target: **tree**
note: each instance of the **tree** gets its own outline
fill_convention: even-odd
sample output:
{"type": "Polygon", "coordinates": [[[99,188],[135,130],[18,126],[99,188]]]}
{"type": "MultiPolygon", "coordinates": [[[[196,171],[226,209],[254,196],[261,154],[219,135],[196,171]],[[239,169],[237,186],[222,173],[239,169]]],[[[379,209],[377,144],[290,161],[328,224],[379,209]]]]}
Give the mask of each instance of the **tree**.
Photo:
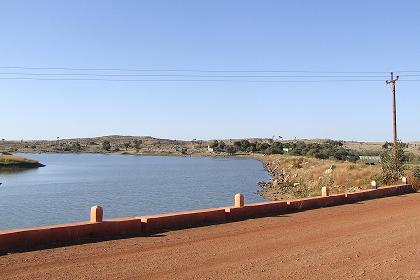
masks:
{"type": "Polygon", "coordinates": [[[405,153],[404,150],[405,145],[398,141],[397,146],[397,151],[395,154],[394,148],[388,149],[382,153],[381,157],[382,173],[382,181],[387,184],[391,183],[395,183],[399,181],[399,180],[404,174],[405,167],[404,164],[405,153]]]}
{"type": "Polygon", "coordinates": [[[137,153],[139,152],[142,142],[142,140],[137,140],[137,139],[133,141],[134,145],[134,149],[135,148],[137,153]]]}
{"type": "Polygon", "coordinates": [[[272,145],[265,150],[265,154],[283,154],[283,144],[280,142],[274,142],[272,145]]]}
{"type": "Polygon", "coordinates": [[[382,146],[383,149],[388,149],[390,145],[391,147],[392,145],[392,144],[388,142],[385,142],[382,146]]]}
{"type": "Polygon", "coordinates": [[[131,145],[131,143],[129,142],[125,142],[127,143],[124,143],[125,150],[127,150],[131,145]]]}
{"type": "Polygon", "coordinates": [[[210,145],[211,148],[217,148],[219,144],[218,140],[215,140],[211,142],[210,145]]]}
{"type": "Polygon", "coordinates": [[[227,145],[225,149],[228,154],[231,155],[235,154],[236,152],[236,150],[234,146],[230,145],[227,145]]]}
{"type": "Polygon", "coordinates": [[[226,146],[225,142],[224,141],[220,141],[218,145],[218,147],[222,150],[224,150],[226,146]]]}
{"type": "Polygon", "coordinates": [[[233,143],[233,147],[234,146],[236,150],[240,150],[241,142],[242,141],[234,141],[233,143]]]}
{"type": "Polygon", "coordinates": [[[109,151],[111,149],[111,145],[109,141],[108,140],[104,140],[106,141],[103,141],[102,146],[103,149],[107,151],[109,151]]]}
{"type": "Polygon", "coordinates": [[[339,147],[343,146],[343,142],[342,141],[328,140],[327,139],[326,144],[334,147],[339,147]]]}
{"type": "Polygon", "coordinates": [[[250,142],[248,140],[244,139],[245,140],[241,140],[240,143],[240,150],[243,151],[247,151],[247,150],[250,146],[250,142]]]}
{"type": "Polygon", "coordinates": [[[71,150],[75,152],[80,152],[81,148],[81,146],[79,142],[74,142],[73,144],[72,142],[71,150]]]}
{"type": "Polygon", "coordinates": [[[268,148],[271,146],[269,144],[264,142],[262,143],[258,142],[257,144],[256,142],[256,150],[259,151],[263,152],[268,148]]]}
{"type": "Polygon", "coordinates": [[[256,150],[256,143],[250,143],[249,147],[247,148],[247,152],[251,152],[252,153],[256,152],[257,148],[256,150]]]}

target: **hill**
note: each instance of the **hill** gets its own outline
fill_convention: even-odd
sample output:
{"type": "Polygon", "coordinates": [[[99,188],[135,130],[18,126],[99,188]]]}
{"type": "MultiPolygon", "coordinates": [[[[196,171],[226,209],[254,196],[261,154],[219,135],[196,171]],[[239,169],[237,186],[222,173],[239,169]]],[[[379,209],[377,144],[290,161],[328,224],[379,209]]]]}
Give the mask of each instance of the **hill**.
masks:
{"type": "MultiPolygon", "coordinates": [[[[189,141],[172,139],[163,139],[146,136],[126,136],[113,135],[104,137],[83,138],[48,140],[14,141],[0,141],[0,152],[7,152],[14,153],[18,152],[27,153],[45,153],[49,152],[62,153],[70,152],[73,153],[81,152],[86,153],[109,153],[132,154],[176,155],[216,155],[214,154],[228,155],[222,152],[218,153],[212,153],[207,150],[208,146],[212,144],[214,140],[193,140],[189,141]],[[103,148],[106,142],[110,143],[108,149],[103,148]]],[[[226,139],[218,140],[227,146],[231,145],[242,140],[246,140],[252,143],[268,144],[277,143],[281,143],[285,145],[293,143],[299,143],[313,144],[315,143],[324,144],[332,140],[322,139],[311,139],[291,140],[273,141],[273,139],[263,138],[250,138],[246,139],[226,139]]],[[[366,154],[379,155],[382,151],[382,145],[385,143],[346,141],[339,141],[343,143],[343,147],[362,154],[366,154]]],[[[408,144],[406,151],[416,156],[420,157],[420,142],[412,142],[408,144]]],[[[243,151],[237,151],[237,153],[243,153],[243,151]]]]}

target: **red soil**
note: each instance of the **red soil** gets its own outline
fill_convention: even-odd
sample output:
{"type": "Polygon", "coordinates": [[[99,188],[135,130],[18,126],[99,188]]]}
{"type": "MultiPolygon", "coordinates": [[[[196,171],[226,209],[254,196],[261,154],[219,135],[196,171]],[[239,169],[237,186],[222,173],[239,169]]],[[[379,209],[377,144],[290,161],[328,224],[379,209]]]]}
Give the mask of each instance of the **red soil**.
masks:
{"type": "Polygon", "coordinates": [[[0,279],[204,279],[420,279],[420,193],[401,196],[361,202],[356,204],[314,210],[282,216],[256,219],[227,224],[168,232],[151,237],[141,237],[88,244],[30,252],[9,254],[0,257],[0,279]]]}

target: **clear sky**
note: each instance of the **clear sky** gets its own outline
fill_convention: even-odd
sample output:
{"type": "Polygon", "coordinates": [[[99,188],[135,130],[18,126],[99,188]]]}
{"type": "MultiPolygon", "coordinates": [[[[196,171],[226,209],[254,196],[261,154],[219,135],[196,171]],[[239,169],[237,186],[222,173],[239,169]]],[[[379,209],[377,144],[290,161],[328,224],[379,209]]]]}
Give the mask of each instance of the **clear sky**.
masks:
{"type": "Polygon", "coordinates": [[[403,141],[420,139],[420,82],[403,80],[420,80],[420,72],[403,72],[420,70],[420,1],[289,1],[269,0],[145,1],[78,0],[66,1],[33,1],[5,0],[0,2],[0,119],[0,139],[43,139],[85,137],[115,134],[126,135],[145,135],[175,139],[203,139],[282,136],[286,138],[329,138],[351,140],[383,141],[392,139],[391,92],[385,81],[389,71],[398,71],[402,80],[397,84],[399,136],[403,141]],[[227,75],[345,75],[336,72],[358,72],[349,74],[371,82],[290,82],[301,78],[246,77],[242,82],[231,82],[242,78],[226,78],[227,75]],[[171,70],[298,71],[315,71],[310,73],[301,72],[138,72],[3,68],[12,66],[44,68],[113,68],[155,70],[171,70]],[[223,78],[193,77],[105,77],[105,79],[134,79],[138,81],[76,80],[87,76],[65,76],[70,73],[117,74],[221,75],[223,78]],[[28,80],[23,78],[58,78],[62,80],[28,80]],[[64,76],[28,75],[53,73],[64,76]],[[289,82],[260,82],[275,79],[289,82]],[[181,78],[188,81],[161,81],[181,78]],[[316,71],[333,72],[327,74],[316,71]]]}

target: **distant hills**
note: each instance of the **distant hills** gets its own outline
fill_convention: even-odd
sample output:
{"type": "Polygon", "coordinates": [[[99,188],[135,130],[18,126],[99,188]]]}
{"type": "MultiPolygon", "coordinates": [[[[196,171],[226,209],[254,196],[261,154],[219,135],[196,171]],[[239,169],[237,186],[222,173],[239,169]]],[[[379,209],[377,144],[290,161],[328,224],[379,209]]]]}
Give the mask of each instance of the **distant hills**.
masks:
{"type": "MultiPolygon", "coordinates": [[[[24,153],[71,152],[98,153],[142,154],[181,155],[211,155],[207,147],[215,140],[190,140],[162,139],[149,136],[132,136],[110,135],[98,137],[49,140],[13,141],[4,140],[0,142],[0,152],[9,152],[13,153],[20,152],[24,153]]],[[[374,154],[381,152],[383,143],[377,142],[342,141],[345,147],[357,151],[369,152],[374,154]]],[[[276,141],[285,142],[291,142],[302,141],[306,143],[325,143],[329,139],[308,139],[286,140],[275,140],[267,138],[247,138],[246,140],[254,143],[259,142],[272,143],[276,141]]],[[[407,151],[420,156],[420,141],[409,143],[407,151]]],[[[227,145],[233,145],[234,141],[239,141],[244,139],[217,139],[222,141],[227,145]]]]}

